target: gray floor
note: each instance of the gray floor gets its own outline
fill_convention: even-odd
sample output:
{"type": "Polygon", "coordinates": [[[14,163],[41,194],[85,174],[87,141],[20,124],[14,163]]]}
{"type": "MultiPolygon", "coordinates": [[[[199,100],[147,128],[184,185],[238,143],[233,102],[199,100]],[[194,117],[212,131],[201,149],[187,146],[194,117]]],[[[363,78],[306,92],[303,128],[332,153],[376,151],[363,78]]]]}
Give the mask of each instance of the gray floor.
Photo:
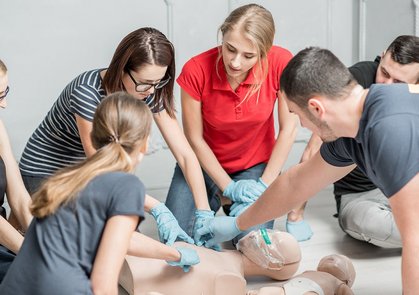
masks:
{"type": "MultiPolygon", "coordinates": [[[[326,255],[336,253],[344,254],[351,258],[354,264],[357,274],[353,288],[355,294],[367,295],[374,294],[388,295],[401,294],[401,277],[400,273],[401,261],[401,251],[397,250],[381,249],[372,245],[354,240],[343,233],[340,229],[336,218],[332,217],[335,212],[335,204],[331,189],[326,189],[310,200],[307,206],[306,213],[306,219],[312,227],[314,234],[311,240],[300,243],[302,254],[302,260],[300,265],[299,272],[315,269],[320,258],[326,255]]],[[[155,223],[150,215],[141,226],[142,232],[152,237],[157,238],[155,223]]],[[[254,279],[248,279],[248,289],[255,289],[261,286],[264,286],[272,282],[268,280],[254,279]]],[[[148,190],[149,194],[161,200],[165,198],[166,190],[148,190]]],[[[279,229],[284,229],[284,218],[280,218],[275,222],[275,227],[279,229]]],[[[126,294],[121,289],[120,294],[126,294]]]]}

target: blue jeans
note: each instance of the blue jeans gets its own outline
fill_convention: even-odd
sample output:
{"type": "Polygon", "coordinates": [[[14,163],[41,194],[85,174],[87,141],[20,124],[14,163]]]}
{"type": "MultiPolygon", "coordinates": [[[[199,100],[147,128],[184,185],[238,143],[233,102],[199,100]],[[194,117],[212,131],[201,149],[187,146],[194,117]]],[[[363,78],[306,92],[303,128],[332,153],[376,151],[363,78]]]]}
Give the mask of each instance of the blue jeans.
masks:
{"type": "MultiPolygon", "coordinates": [[[[192,193],[183,175],[183,173],[177,163],[165,203],[177,219],[182,229],[192,236],[195,219],[195,211],[196,209],[192,193]]],[[[216,212],[221,208],[221,201],[219,197],[222,193],[210,177],[203,171],[203,173],[210,209],[216,212]]],[[[262,174],[267,164],[263,163],[229,175],[233,180],[250,179],[258,180],[258,179],[262,174]]],[[[233,241],[234,244],[242,237],[252,230],[263,228],[273,229],[273,221],[268,222],[251,228],[237,236],[233,241]]]]}

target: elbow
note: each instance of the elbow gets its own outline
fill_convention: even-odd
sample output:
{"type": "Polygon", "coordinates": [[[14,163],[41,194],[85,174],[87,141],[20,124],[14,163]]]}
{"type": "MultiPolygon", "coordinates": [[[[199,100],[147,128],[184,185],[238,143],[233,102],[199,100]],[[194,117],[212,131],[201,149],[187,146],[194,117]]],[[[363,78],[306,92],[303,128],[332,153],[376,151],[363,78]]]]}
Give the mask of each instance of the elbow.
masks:
{"type": "Polygon", "coordinates": [[[116,283],[114,287],[108,287],[106,283],[105,285],[104,282],[100,282],[93,280],[91,281],[91,285],[92,293],[95,295],[117,295],[118,293],[118,288],[116,283]]]}

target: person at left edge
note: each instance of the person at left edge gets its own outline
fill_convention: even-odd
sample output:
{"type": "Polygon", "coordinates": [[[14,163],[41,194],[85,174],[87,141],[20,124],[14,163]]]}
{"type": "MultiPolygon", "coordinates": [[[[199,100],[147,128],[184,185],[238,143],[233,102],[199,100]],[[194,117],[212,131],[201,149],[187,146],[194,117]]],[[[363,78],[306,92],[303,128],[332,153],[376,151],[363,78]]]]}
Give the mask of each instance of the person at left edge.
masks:
{"type": "MultiPolygon", "coordinates": [[[[194,197],[197,207],[204,210],[209,208],[202,173],[198,160],[186,139],[176,119],[174,105],[173,89],[175,72],[175,56],[173,44],[159,30],[152,28],[140,28],[127,35],[119,44],[107,69],[97,69],[85,72],[78,76],[68,84],[52,107],[45,118],[34,132],[27,143],[22,155],[19,166],[26,187],[31,194],[35,192],[41,182],[59,169],[82,160],[93,155],[96,151],[92,144],[89,136],[92,128],[92,121],[94,112],[100,102],[106,95],[122,90],[145,102],[150,107],[155,121],[179,165],[183,170],[194,197]]],[[[157,222],[161,241],[171,244],[177,239],[193,242],[179,226],[176,220],[166,206],[147,195],[144,208],[153,215],[157,222]]]]}

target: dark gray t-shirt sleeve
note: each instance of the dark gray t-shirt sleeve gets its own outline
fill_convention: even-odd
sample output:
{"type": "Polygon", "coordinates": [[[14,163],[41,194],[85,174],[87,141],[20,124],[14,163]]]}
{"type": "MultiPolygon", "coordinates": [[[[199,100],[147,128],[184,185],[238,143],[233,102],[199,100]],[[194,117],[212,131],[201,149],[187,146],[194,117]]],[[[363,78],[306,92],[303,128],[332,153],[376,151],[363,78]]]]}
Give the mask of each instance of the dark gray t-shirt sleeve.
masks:
{"type": "Polygon", "coordinates": [[[331,165],[339,167],[343,167],[348,166],[353,164],[354,162],[349,154],[345,145],[345,138],[340,138],[335,141],[326,143],[323,143],[320,149],[320,153],[322,157],[325,161],[331,165]]]}
{"type": "Polygon", "coordinates": [[[125,174],[124,176],[119,178],[117,184],[112,186],[112,191],[107,209],[107,214],[108,218],[117,215],[136,215],[141,217],[141,220],[144,219],[144,210],[145,188],[142,182],[135,175],[129,174],[125,174]]]}
{"type": "Polygon", "coordinates": [[[378,185],[388,198],[398,192],[404,186],[417,174],[419,169],[418,165],[419,153],[419,136],[415,129],[418,122],[414,116],[405,115],[403,118],[394,118],[394,120],[383,120],[378,122],[368,130],[369,142],[369,160],[371,164],[372,172],[380,183],[378,185]]]}

